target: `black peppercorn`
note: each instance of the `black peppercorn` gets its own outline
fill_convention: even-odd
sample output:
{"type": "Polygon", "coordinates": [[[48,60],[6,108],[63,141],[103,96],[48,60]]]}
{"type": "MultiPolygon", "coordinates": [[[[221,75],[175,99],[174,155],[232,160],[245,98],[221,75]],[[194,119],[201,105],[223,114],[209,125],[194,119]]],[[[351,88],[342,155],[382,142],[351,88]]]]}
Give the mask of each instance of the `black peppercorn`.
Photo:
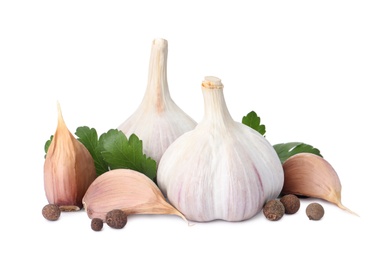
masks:
{"type": "Polygon", "coordinates": [[[324,215],[324,208],[318,203],[311,203],[307,206],[306,211],[306,213],[310,221],[311,220],[320,220],[324,215]]]}
{"type": "Polygon", "coordinates": [[[285,210],[284,205],[279,201],[281,200],[273,199],[275,200],[271,200],[266,203],[263,208],[263,212],[265,216],[268,220],[275,221],[280,220],[283,216],[285,212],[285,210]]]}
{"type": "Polygon", "coordinates": [[[111,227],[116,229],[120,229],[124,227],[127,223],[127,214],[123,211],[119,209],[115,209],[107,213],[105,221],[106,221],[107,225],[111,227]]]}
{"type": "Polygon", "coordinates": [[[61,214],[61,211],[58,205],[52,204],[48,204],[44,206],[42,210],[42,214],[44,217],[46,219],[50,221],[54,221],[58,220],[61,214]]]}
{"type": "Polygon", "coordinates": [[[285,213],[288,214],[293,214],[297,212],[299,210],[300,206],[300,201],[298,197],[296,195],[292,194],[287,194],[280,198],[280,200],[284,206],[285,208],[285,213]]]}
{"type": "Polygon", "coordinates": [[[102,229],[103,225],[103,220],[99,218],[93,218],[91,221],[91,226],[92,230],[96,231],[100,231],[102,229]]]}

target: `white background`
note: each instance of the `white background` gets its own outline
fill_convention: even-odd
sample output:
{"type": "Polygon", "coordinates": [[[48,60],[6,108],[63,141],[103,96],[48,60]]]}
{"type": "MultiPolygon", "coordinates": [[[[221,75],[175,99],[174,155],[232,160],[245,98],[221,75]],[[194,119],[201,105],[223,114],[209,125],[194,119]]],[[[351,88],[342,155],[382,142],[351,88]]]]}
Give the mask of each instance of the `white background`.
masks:
{"type": "Polygon", "coordinates": [[[0,49],[1,177],[0,188],[1,208],[0,253],[10,259],[21,259],[22,255],[43,259],[110,259],[117,256],[126,259],[264,259],[268,258],[279,259],[390,259],[391,224],[390,181],[392,172],[390,166],[391,130],[391,94],[386,91],[392,87],[392,9],[390,1],[244,1],[137,1],[23,1],[0,1],[0,49]],[[204,76],[213,75],[222,79],[227,104],[233,118],[238,121],[251,110],[257,111],[267,129],[267,139],[273,144],[282,142],[301,141],[317,147],[338,173],[343,186],[342,203],[359,214],[360,218],[320,200],[302,200],[300,211],[277,222],[270,222],[261,214],[248,221],[237,223],[219,221],[189,226],[177,216],[131,216],[125,229],[115,230],[105,227],[100,233],[90,230],[90,221],[85,211],[63,214],[58,222],[45,221],[40,212],[46,202],[43,184],[44,143],[55,130],[57,121],[56,101],[60,102],[68,128],[73,132],[81,125],[94,127],[101,133],[118,126],[135,110],[142,98],[146,85],[151,44],[154,38],[166,38],[169,44],[168,78],[172,99],[198,122],[203,116],[203,103],[200,86],[204,76]],[[309,221],[305,214],[305,206],[312,201],[321,202],[326,212],[321,222],[309,221]]]}

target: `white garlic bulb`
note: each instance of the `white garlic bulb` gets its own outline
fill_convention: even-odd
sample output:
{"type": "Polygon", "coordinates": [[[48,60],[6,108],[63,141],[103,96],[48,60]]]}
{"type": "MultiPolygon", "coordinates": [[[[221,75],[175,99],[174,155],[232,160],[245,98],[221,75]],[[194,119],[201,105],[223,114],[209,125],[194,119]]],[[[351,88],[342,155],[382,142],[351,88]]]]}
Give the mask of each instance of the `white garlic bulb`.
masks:
{"type": "Polygon", "coordinates": [[[240,221],[248,219],[260,212],[268,200],[278,197],[282,189],[284,177],[282,165],[274,149],[270,144],[261,134],[247,126],[233,120],[228,110],[225,102],[221,80],[215,77],[206,77],[202,84],[202,91],[204,99],[204,117],[194,130],[187,132],[170,145],[162,157],[158,169],[158,185],[171,204],[184,214],[188,220],[203,222],[219,219],[229,221],[240,221]]]}
{"type": "Polygon", "coordinates": [[[143,151],[147,156],[153,158],[158,163],[163,153],[172,142],[185,132],[192,130],[196,126],[196,122],[181,109],[171,98],[168,86],[167,77],[167,65],[168,43],[166,39],[155,39],[152,44],[149,68],[148,82],[144,97],[141,103],[134,113],[121,124],[118,128],[128,137],[134,133],[143,141],[143,151]]]}

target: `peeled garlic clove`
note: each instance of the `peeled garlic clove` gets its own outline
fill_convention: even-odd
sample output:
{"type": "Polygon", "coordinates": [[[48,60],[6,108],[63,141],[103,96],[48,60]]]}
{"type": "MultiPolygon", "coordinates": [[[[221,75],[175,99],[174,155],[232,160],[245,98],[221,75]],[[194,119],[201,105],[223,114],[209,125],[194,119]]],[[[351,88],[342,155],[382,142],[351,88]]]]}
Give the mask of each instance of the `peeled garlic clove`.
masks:
{"type": "Polygon", "coordinates": [[[284,183],[282,191],[282,194],[293,194],[310,197],[322,199],[332,203],[336,205],[340,208],[356,214],[341,204],[341,192],[342,188],[340,180],[336,172],[329,162],[319,156],[309,153],[299,153],[288,158],[283,164],[284,174],[284,183]]]}
{"type": "Polygon", "coordinates": [[[149,68],[149,72],[147,86],[143,100],[135,112],[120,125],[118,129],[124,132],[127,137],[134,133],[143,141],[143,152],[153,159],[159,164],[160,159],[163,153],[172,142],[184,133],[192,129],[196,126],[196,122],[181,109],[171,98],[168,86],[167,75],[167,66],[168,44],[165,39],[155,39],[152,44],[149,68]]]}
{"type": "Polygon", "coordinates": [[[73,211],[82,209],[82,199],[86,191],[89,186],[97,176],[93,159],[91,155],[84,145],[77,140],[68,129],[64,121],[61,111],[60,105],[58,103],[58,123],[57,128],[47,152],[44,164],[44,187],[47,199],[50,204],[56,204],[64,211],[73,211]]]}
{"type": "Polygon", "coordinates": [[[177,215],[187,221],[185,217],[180,212],[167,202],[159,189],[153,181],[145,175],[136,171],[128,169],[115,169],[107,172],[96,178],[87,191],[83,199],[83,204],[90,219],[97,218],[104,220],[107,213],[112,210],[117,209],[124,211],[127,215],[134,214],[170,214],[177,215]]]}
{"type": "Polygon", "coordinates": [[[258,132],[243,124],[233,120],[227,108],[223,93],[223,86],[219,78],[213,77],[206,77],[202,84],[202,91],[204,99],[204,117],[194,130],[188,132],[178,138],[166,151],[162,157],[158,170],[157,179],[158,185],[171,203],[185,215],[188,220],[203,222],[219,219],[230,221],[240,221],[248,219],[260,212],[265,202],[278,196],[283,186],[283,170],[282,165],[274,149],[266,139],[258,132]]]}

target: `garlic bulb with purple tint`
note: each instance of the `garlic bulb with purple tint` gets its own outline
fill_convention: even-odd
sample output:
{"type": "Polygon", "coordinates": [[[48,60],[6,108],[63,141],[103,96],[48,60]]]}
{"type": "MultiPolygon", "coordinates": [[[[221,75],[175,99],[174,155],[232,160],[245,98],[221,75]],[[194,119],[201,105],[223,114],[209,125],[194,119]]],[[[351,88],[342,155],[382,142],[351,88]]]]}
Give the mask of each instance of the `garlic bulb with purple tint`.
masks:
{"type": "Polygon", "coordinates": [[[157,176],[158,185],[171,204],[184,214],[189,221],[205,222],[219,219],[229,221],[241,221],[251,218],[260,212],[267,201],[278,197],[283,187],[284,176],[282,165],[273,147],[261,134],[247,126],[232,119],[225,102],[221,80],[215,77],[206,77],[202,84],[202,91],[204,99],[204,117],[194,130],[187,132],[171,144],[161,158],[157,176]]]}

